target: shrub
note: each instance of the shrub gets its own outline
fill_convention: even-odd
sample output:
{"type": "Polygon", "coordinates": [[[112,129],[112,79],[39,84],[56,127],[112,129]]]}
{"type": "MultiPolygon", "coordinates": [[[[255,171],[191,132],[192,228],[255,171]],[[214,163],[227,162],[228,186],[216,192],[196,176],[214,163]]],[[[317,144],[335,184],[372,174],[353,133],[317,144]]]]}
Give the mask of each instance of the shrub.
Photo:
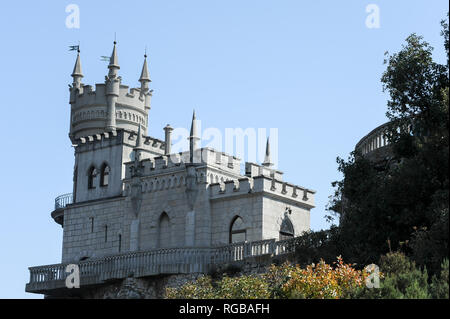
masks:
{"type": "Polygon", "coordinates": [[[200,277],[196,282],[188,283],[179,288],[167,288],[167,298],[201,298],[210,299],[214,298],[227,299],[244,299],[289,298],[313,298],[317,299],[334,298],[345,298],[350,292],[362,286],[367,275],[365,271],[356,270],[350,265],[344,263],[341,257],[338,257],[338,261],[334,263],[334,267],[321,260],[318,264],[313,264],[303,268],[285,263],[279,266],[272,265],[264,275],[246,275],[238,277],[231,277],[225,276],[214,284],[209,276],[200,277]]]}
{"type": "Polygon", "coordinates": [[[364,285],[365,280],[367,273],[363,271],[356,270],[350,265],[344,264],[342,258],[338,256],[338,260],[334,268],[322,260],[317,264],[310,265],[303,269],[297,266],[293,267],[290,273],[290,278],[281,286],[282,295],[288,298],[326,299],[334,299],[345,298],[349,292],[364,285]]]}
{"type": "Polygon", "coordinates": [[[429,292],[428,277],[426,269],[423,270],[416,268],[415,263],[407,258],[403,253],[397,252],[393,252],[385,255],[380,258],[380,269],[384,275],[380,282],[380,289],[362,287],[352,292],[351,298],[374,299],[426,299],[431,297],[429,292]]]}
{"type": "Polygon", "coordinates": [[[442,262],[441,267],[441,272],[439,278],[435,275],[433,276],[430,291],[432,298],[441,299],[449,299],[449,261],[450,260],[446,259],[442,262]]]}

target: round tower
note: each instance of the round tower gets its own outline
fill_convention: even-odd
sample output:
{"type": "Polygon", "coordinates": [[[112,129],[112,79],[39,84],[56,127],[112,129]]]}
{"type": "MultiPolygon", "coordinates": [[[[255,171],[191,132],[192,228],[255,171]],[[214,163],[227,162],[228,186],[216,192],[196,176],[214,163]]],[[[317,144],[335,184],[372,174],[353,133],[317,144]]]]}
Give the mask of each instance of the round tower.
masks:
{"type": "Polygon", "coordinates": [[[148,87],[150,79],[147,67],[146,54],[139,82],[141,83],[140,88],[131,88],[121,83],[122,78],[118,75],[119,67],[116,43],[114,40],[114,45],[110,60],[108,67],[109,70],[104,83],[95,84],[95,91],[91,85],[85,85],[80,82],[82,78],[80,53],[78,52],[77,58],[72,76],[74,81],[70,86],[70,96],[71,112],[69,137],[74,144],[79,138],[107,132],[112,132],[121,129],[137,132],[140,125],[143,133],[147,136],[148,128],[148,113],[150,109],[150,103],[152,92],[148,87]]]}

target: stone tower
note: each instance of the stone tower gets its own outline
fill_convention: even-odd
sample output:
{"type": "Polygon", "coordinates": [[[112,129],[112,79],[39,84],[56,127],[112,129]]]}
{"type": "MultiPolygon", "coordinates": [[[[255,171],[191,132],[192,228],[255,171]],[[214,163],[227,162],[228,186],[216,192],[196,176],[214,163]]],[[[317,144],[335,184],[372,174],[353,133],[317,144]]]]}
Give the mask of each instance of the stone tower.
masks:
{"type": "MultiPolygon", "coordinates": [[[[81,81],[83,77],[81,66],[80,50],[79,50],[72,75],[73,83],[69,86],[71,111],[69,136],[75,149],[74,184],[73,194],[74,202],[79,202],[121,195],[121,184],[125,174],[123,164],[132,159],[136,136],[138,131],[146,136],[148,128],[148,116],[152,92],[149,88],[150,79],[147,64],[147,58],[145,54],[141,75],[139,79],[140,88],[131,88],[122,84],[122,79],[118,73],[120,69],[118,59],[117,44],[115,40],[108,67],[108,73],[105,77],[105,83],[95,84],[95,90],[89,85],[83,85],[81,81]],[[83,185],[89,184],[87,190],[83,185]]],[[[147,145],[143,149],[143,158],[164,153],[164,143],[160,141],[147,139],[147,145]]]]}
{"type": "MultiPolygon", "coordinates": [[[[102,296],[102,289],[111,289],[111,282],[126,283],[130,280],[145,281],[154,284],[164,276],[196,275],[207,272],[219,264],[244,261],[248,257],[264,256],[269,257],[286,253],[291,239],[309,230],[311,210],[314,206],[314,190],[283,181],[283,173],[273,167],[268,139],[263,164],[245,162],[245,172],[241,172],[241,160],[235,156],[209,148],[201,148],[201,133],[197,126],[197,116],[193,113],[189,136],[189,149],[179,153],[171,153],[171,133],[173,129],[169,124],[164,127],[165,142],[148,136],[148,116],[152,94],[146,54],[139,80],[140,88],[130,88],[122,84],[116,41],[115,41],[104,83],[95,84],[95,89],[82,83],[83,75],[79,50],[72,74],[73,81],[70,87],[70,125],[69,136],[75,151],[73,182],[73,193],[57,196],[51,216],[63,229],[63,242],[61,264],[30,267],[30,280],[25,291],[57,297],[77,297],[102,296]],[[65,283],[68,265],[79,267],[81,289],[69,289],[65,283]]],[[[142,296],[154,296],[148,291],[144,291],[142,296]]]]}

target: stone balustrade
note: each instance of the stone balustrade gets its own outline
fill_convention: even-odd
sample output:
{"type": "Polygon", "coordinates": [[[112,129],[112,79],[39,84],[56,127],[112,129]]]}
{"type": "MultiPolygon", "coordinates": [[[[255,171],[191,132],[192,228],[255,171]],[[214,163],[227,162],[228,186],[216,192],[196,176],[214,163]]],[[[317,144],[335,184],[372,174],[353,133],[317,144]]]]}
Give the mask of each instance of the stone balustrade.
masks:
{"type": "Polygon", "coordinates": [[[386,132],[390,123],[391,122],[386,123],[381,125],[374,129],[368,134],[365,136],[356,144],[355,149],[363,155],[365,155],[371,152],[388,145],[388,141],[386,136],[386,132]]]}
{"type": "MultiPolygon", "coordinates": [[[[165,274],[177,274],[206,273],[214,265],[241,261],[246,258],[265,255],[281,255],[293,251],[294,239],[279,241],[270,239],[251,242],[235,243],[219,247],[203,248],[168,248],[146,251],[125,253],[77,262],[80,273],[80,286],[99,284],[109,280],[126,278],[130,276],[141,277],[165,274]]],[[[26,287],[26,292],[41,293],[54,289],[64,289],[66,277],[70,274],[65,270],[69,263],[29,267],[30,275],[30,280],[26,287]]]]}

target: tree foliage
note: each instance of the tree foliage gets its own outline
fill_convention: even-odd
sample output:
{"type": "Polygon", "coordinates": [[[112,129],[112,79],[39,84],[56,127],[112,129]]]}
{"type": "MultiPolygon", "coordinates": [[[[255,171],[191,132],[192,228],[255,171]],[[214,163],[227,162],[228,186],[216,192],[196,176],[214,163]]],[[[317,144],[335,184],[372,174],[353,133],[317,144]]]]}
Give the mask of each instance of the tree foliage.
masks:
{"type": "Polygon", "coordinates": [[[415,262],[411,260],[401,252],[393,252],[382,256],[379,261],[380,270],[377,274],[380,279],[380,287],[367,286],[367,282],[372,272],[355,269],[352,265],[344,263],[340,255],[335,262],[329,264],[322,260],[304,267],[287,263],[280,265],[271,265],[266,273],[259,275],[246,275],[231,277],[225,276],[215,281],[208,276],[203,276],[193,282],[189,282],[178,288],[167,288],[166,293],[167,298],[174,299],[344,299],[348,298],[371,299],[408,299],[449,298],[448,288],[449,266],[448,258],[442,263],[440,273],[429,278],[427,270],[416,266],[415,262]]]}
{"type": "Polygon", "coordinates": [[[318,263],[309,265],[305,268],[287,263],[278,266],[272,265],[264,275],[245,275],[234,277],[226,276],[214,283],[209,276],[200,277],[197,281],[188,283],[178,288],[167,288],[166,292],[167,298],[174,299],[190,298],[195,299],[266,299],[270,298],[309,299],[338,299],[347,296],[349,292],[363,285],[368,273],[364,271],[356,270],[350,265],[343,262],[342,258],[338,256],[338,260],[331,265],[326,263],[322,260],[318,263]]]}
{"type": "MultiPolygon", "coordinates": [[[[418,35],[413,34],[408,37],[400,52],[391,55],[386,53],[386,70],[381,78],[383,89],[390,94],[386,114],[390,121],[387,137],[390,144],[390,152],[395,160],[380,168],[380,164],[354,151],[346,161],[338,157],[338,170],[343,173],[343,180],[334,182],[336,191],[330,203],[329,209],[340,218],[339,233],[340,241],[347,245],[343,256],[347,260],[364,264],[376,261],[381,255],[393,250],[400,249],[412,256],[419,266],[425,266],[433,273],[438,272],[442,261],[448,256],[448,229],[449,185],[448,172],[449,146],[448,139],[449,123],[448,100],[449,89],[448,66],[433,61],[432,53],[433,48],[418,35]]],[[[444,21],[441,23],[447,57],[449,53],[448,36],[448,23],[444,21]]]]}

